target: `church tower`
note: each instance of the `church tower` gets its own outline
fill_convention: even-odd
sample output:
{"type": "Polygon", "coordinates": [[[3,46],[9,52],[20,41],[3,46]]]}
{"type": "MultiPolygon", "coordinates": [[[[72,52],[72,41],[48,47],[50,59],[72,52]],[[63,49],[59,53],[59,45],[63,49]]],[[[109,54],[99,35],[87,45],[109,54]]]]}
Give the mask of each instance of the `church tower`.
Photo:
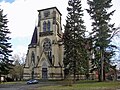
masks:
{"type": "Polygon", "coordinates": [[[62,37],[63,35],[61,25],[61,17],[62,15],[59,10],[55,7],[51,7],[46,9],[38,10],[38,26],[35,27],[31,41],[31,42],[28,46],[28,50],[27,52],[25,64],[24,69],[24,79],[29,79],[33,78],[38,79],[62,79],[63,77],[63,48],[62,37]]]}

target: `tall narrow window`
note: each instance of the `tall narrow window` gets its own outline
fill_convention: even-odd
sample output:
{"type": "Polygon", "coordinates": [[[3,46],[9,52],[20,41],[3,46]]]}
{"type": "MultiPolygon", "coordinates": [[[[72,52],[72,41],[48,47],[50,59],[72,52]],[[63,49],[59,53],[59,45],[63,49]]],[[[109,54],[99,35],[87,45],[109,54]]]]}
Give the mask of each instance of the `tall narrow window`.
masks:
{"type": "Polygon", "coordinates": [[[38,18],[38,26],[40,26],[40,21],[41,17],[39,13],[38,18]]]}
{"type": "Polygon", "coordinates": [[[56,22],[57,26],[57,32],[59,35],[59,24],[57,23],[56,22]]]}
{"type": "Polygon", "coordinates": [[[32,62],[32,67],[31,65],[32,69],[31,76],[33,80],[34,78],[34,74],[35,62],[35,56],[33,50],[31,56],[31,62],[32,60],[31,64],[32,62]]]}
{"type": "Polygon", "coordinates": [[[31,60],[34,65],[35,63],[35,56],[33,51],[32,50],[31,60]]]}
{"type": "Polygon", "coordinates": [[[43,32],[46,32],[46,22],[44,20],[43,25],[43,32]]]}
{"type": "Polygon", "coordinates": [[[52,64],[52,51],[49,51],[48,54],[48,58],[51,64],[52,64]]]}
{"type": "Polygon", "coordinates": [[[47,26],[48,31],[50,31],[50,21],[48,21],[47,26]]]}

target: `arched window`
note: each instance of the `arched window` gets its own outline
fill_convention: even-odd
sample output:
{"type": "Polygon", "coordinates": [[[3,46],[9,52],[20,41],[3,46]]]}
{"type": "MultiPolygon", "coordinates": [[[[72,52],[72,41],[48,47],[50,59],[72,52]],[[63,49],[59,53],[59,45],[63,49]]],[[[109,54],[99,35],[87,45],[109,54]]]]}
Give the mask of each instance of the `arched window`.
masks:
{"type": "Polygon", "coordinates": [[[45,52],[47,52],[51,50],[51,41],[50,40],[46,38],[44,41],[43,46],[45,52]]]}
{"type": "Polygon", "coordinates": [[[31,60],[33,63],[34,65],[35,63],[35,56],[33,51],[32,50],[31,60]]]}
{"type": "Polygon", "coordinates": [[[31,57],[32,67],[31,65],[32,69],[31,76],[33,80],[34,78],[34,74],[35,62],[35,55],[33,51],[32,52],[31,57]]]}
{"type": "Polygon", "coordinates": [[[49,51],[48,54],[48,58],[51,64],[52,64],[52,51],[49,51]]]}
{"type": "Polygon", "coordinates": [[[50,39],[46,38],[47,39],[44,39],[43,45],[43,49],[45,53],[45,54],[48,58],[51,64],[52,64],[52,45],[50,39]]]}
{"type": "Polygon", "coordinates": [[[50,21],[48,21],[47,26],[48,31],[50,31],[50,21]]]}
{"type": "Polygon", "coordinates": [[[59,24],[57,22],[57,32],[59,35],[59,24]]]}
{"type": "Polygon", "coordinates": [[[46,22],[44,20],[43,25],[43,32],[46,32],[46,22]]]}

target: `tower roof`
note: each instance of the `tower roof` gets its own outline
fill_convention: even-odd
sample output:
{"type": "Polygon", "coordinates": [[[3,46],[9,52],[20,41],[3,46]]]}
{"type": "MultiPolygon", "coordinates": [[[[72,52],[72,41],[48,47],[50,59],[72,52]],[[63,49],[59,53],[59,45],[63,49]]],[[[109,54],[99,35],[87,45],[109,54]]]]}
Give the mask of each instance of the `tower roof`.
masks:
{"type": "Polygon", "coordinates": [[[47,8],[39,10],[38,11],[38,12],[51,9],[56,9],[59,13],[61,15],[62,17],[62,15],[58,9],[56,8],[58,7],[49,7],[51,8],[47,8]]]}
{"type": "Polygon", "coordinates": [[[32,36],[31,42],[30,45],[34,45],[37,44],[37,27],[35,27],[34,32],[32,36]]]}

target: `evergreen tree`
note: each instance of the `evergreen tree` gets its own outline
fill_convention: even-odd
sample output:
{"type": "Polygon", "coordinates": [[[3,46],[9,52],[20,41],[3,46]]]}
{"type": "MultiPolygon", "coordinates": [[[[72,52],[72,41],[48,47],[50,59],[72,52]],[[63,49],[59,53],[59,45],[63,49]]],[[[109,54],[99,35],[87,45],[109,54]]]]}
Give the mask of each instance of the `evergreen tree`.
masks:
{"type": "Polygon", "coordinates": [[[84,58],[83,54],[84,48],[85,32],[86,30],[84,24],[83,26],[84,22],[82,19],[83,13],[83,12],[81,4],[81,0],[69,0],[68,3],[69,7],[67,7],[67,9],[68,13],[65,27],[64,38],[63,36],[64,44],[64,49],[65,47],[64,56],[64,61],[63,59],[65,70],[65,75],[71,74],[69,75],[74,75],[74,81],[76,78],[76,74],[80,74],[80,72],[84,67],[82,66],[84,62],[84,58]]]}
{"type": "Polygon", "coordinates": [[[6,19],[6,15],[3,15],[3,10],[0,9],[0,75],[3,74],[8,74],[9,72],[10,67],[12,64],[12,60],[9,60],[9,56],[11,56],[11,54],[12,50],[10,50],[11,46],[11,43],[8,42],[11,38],[7,35],[10,34],[9,28],[8,30],[7,27],[8,20],[6,19]]]}
{"type": "Polygon", "coordinates": [[[113,45],[110,44],[111,40],[111,38],[110,40],[113,31],[115,30],[114,25],[109,23],[111,19],[110,16],[112,16],[115,11],[116,10],[109,12],[108,13],[108,9],[112,7],[112,3],[111,5],[112,0],[87,0],[89,6],[89,10],[88,8],[87,11],[91,17],[92,21],[92,28],[93,26],[92,32],[93,42],[94,54],[94,58],[92,63],[94,64],[98,71],[99,77],[99,81],[103,81],[104,79],[105,73],[102,72],[106,71],[104,69],[104,64],[105,62],[109,62],[110,61],[110,57],[109,60],[107,57],[109,57],[109,56],[114,54],[111,53],[115,53],[112,51],[114,50],[109,48],[113,48],[113,45]],[[106,54],[109,50],[109,55],[107,56],[107,54],[106,54]]]}

